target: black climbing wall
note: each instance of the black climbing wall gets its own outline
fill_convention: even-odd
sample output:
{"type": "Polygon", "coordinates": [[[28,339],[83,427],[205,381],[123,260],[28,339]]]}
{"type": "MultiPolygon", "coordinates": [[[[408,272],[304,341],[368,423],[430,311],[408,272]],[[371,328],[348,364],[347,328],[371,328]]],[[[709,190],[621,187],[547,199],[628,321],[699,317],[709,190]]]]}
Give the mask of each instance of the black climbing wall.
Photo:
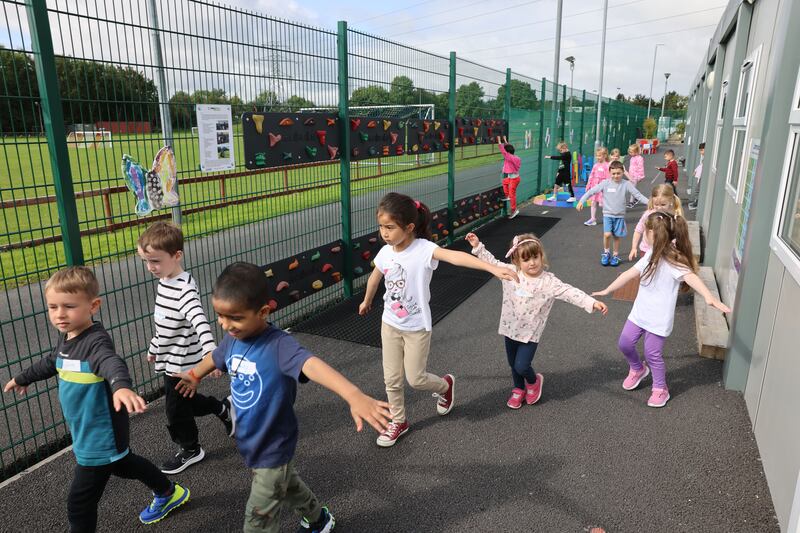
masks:
{"type": "Polygon", "coordinates": [[[337,115],[330,113],[257,113],[247,112],[242,114],[242,126],[244,146],[245,164],[246,169],[257,169],[331,160],[339,158],[339,132],[337,115]]]}
{"type": "Polygon", "coordinates": [[[456,117],[456,145],[492,144],[497,142],[496,137],[499,136],[503,137],[508,135],[508,122],[502,119],[488,119],[461,117],[456,117]]]}
{"type": "Polygon", "coordinates": [[[452,139],[449,122],[445,121],[433,120],[409,119],[407,122],[407,140],[408,146],[407,151],[410,153],[421,153],[440,152],[449,150],[452,139]]]}
{"type": "Polygon", "coordinates": [[[351,138],[351,160],[360,160],[375,157],[385,157],[401,155],[405,152],[405,122],[394,118],[370,117],[351,117],[349,127],[351,138]]]}

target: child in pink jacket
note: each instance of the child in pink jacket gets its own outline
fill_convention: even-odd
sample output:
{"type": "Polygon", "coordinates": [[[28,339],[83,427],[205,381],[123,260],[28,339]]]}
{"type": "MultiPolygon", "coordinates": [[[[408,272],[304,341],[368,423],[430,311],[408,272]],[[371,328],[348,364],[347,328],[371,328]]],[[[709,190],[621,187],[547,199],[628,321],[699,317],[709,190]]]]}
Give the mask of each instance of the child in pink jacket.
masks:
{"type": "Polygon", "coordinates": [[[519,214],[519,210],[517,209],[516,190],[520,182],[520,177],[519,173],[521,165],[521,159],[514,155],[515,150],[513,145],[507,143],[507,138],[504,138],[504,143],[499,136],[497,137],[499,149],[504,158],[502,186],[506,199],[510,200],[510,206],[511,212],[508,218],[514,218],[519,214]]]}
{"type": "MultiPolygon", "coordinates": [[[[609,156],[607,148],[601,147],[595,151],[595,162],[591,171],[586,187],[587,191],[610,177],[609,168],[609,156]]],[[[596,210],[598,205],[602,207],[602,193],[598,193],[591,196],[591,218],[583,224],[591,227],[597,225],[596,218],[596,210]]]]}
{"type": "MultiPolygon", "coordinates": [[[[638,144],[631,144],[628,149],[629,161],[629,168],[625,171],[625,175],[635,186],[640,181],[645,178],[644,159],[640,154],[640,148],[638,144]]],[[[633,197],[626,207],[630,209],[638,204],[638,200],[633,197]]]]}

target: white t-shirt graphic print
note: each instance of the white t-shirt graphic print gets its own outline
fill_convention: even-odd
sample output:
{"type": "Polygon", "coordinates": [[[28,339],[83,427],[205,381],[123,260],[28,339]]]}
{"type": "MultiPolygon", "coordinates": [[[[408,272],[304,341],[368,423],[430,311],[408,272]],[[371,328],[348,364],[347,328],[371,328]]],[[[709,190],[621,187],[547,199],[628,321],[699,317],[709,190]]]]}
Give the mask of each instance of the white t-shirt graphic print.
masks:
{"type": "Polygon", "coordinates": [[[430,283],[433,272],[438,266],[438,261],[432,258],[437,245],[425,239],[416,239],[402,252],[395,252],[392,246],[386,244],[375,257],[375,266],[383,273],[386,290],[384,297],[384,309],[382,320],[395,328],[406,331],[432,330],[432,319],[429,305],[430,295],[430,283]]]}
{"type": "MultiPolygon", "coordinates": [[[[688,268],[670,263],[666,259],[662,259],[659,263],[652,276],[645,280],[640,281],[639,291],[628,319],[638,326],[654,334],[664,337],[668,336],[673,328],[674,315],[678,291],[684,276],[691,272],[688,268]]],[[[649,251],[633,266],[643,275],[653,252],[649,251]]]]}

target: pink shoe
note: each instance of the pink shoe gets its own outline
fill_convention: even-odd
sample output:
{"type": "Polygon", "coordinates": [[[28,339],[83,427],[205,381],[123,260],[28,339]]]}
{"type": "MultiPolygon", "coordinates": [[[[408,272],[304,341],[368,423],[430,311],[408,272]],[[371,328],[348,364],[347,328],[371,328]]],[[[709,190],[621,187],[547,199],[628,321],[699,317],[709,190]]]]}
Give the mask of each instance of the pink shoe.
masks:
{"type": "Polygon", "coordinates": [[[633,390],[637,388],[643,379],[647,377],[650,372],[648,367],[645,364],[642,369],[643,370],[636,371],[632,369],[629,370],[629,373],[622,385],[625,390],[633,390]]]}
{"type": "Polygon", "coordinates": [[[670,397],[669,393],[667,389],[656,389],[654,388],[650,397],[647,403],[647,405],[651,407],[658,408],[665,406],[668,401],[669,401],[670,397]]]}
{"type": "Polygon", "coordinates": [[[517,409],[521,408],[525,391],[518,388],[514,388],[507,402],[507,406],[512,409],[517,409]]]}
{"type": "Polygon", "coordinates": [[[525,400],[528,405],[532,405],[536,403],[540,400],[542,394],[543,380],[543,376],[541,373],[537,373],[536,376],[537,380],[533,385],[526,383],[525,400]]]}

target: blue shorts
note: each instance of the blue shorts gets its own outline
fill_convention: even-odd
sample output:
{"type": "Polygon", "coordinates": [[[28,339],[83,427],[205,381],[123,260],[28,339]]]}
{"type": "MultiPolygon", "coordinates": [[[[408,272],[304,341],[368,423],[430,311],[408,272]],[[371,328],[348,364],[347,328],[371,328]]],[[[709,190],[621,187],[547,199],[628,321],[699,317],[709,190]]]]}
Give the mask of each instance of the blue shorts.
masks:
{"type": "Polygon", "coordinates": [[[604,233],[610,233],[616,237],[625,237],[627,234],[627,229],[625,219],[622,217],[616,217],[604,216],[603,221],[604,233]]]}

